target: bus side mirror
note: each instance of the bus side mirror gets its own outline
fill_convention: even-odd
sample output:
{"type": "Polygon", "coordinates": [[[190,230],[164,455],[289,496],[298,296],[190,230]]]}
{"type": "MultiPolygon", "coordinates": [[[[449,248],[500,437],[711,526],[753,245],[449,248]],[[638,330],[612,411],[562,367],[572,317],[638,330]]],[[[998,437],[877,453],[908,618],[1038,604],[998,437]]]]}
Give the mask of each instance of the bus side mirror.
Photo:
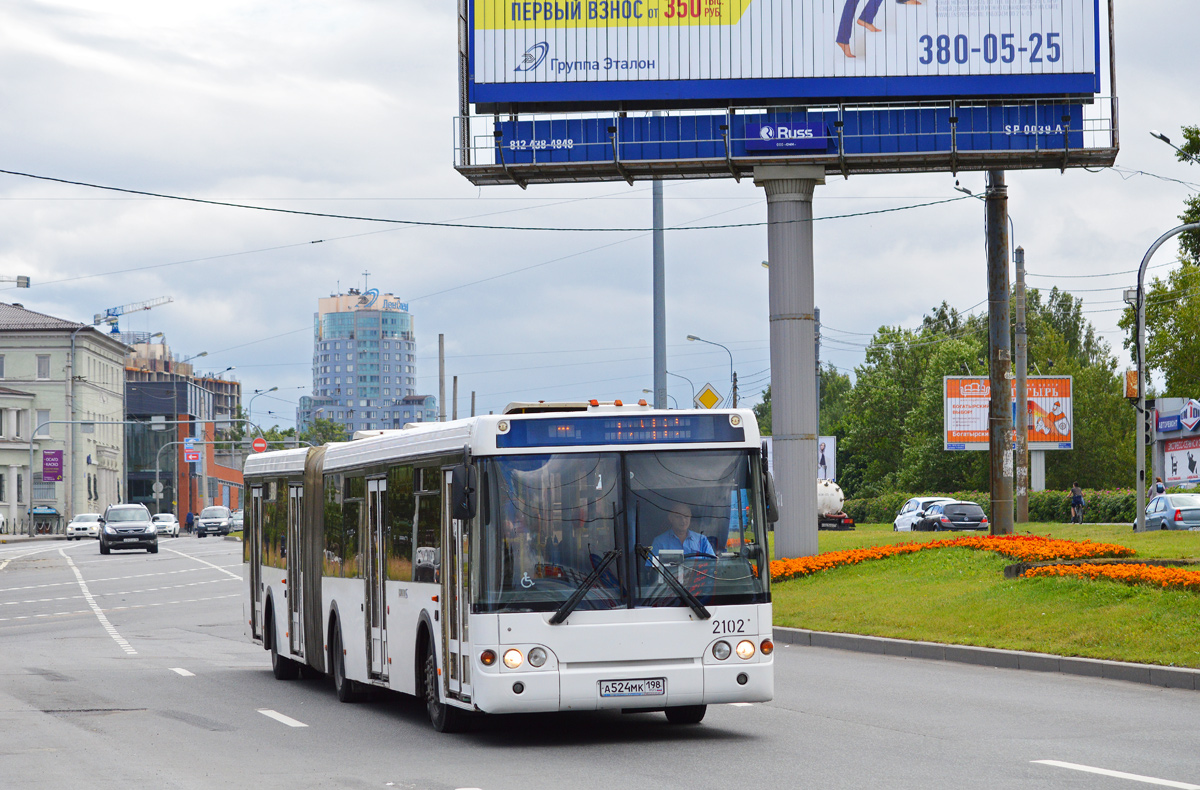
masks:
{"type": "Polygon", "coordinates": [[[778,521],[779,515],[776,492],[772,474],[768,471],[764,472],[766,509],[765,513],[766,521],[773,524],[778,521]]]}
{"type": "Polygon", "coordinates": [[[467,521],[473,519],[476,513],[477,505],[477,497],[476,493],[477,485],[476,469],[473,465],[461,464],[453,468],[451,486],[452,510],[452,518],[462,521],[467,521]]]}

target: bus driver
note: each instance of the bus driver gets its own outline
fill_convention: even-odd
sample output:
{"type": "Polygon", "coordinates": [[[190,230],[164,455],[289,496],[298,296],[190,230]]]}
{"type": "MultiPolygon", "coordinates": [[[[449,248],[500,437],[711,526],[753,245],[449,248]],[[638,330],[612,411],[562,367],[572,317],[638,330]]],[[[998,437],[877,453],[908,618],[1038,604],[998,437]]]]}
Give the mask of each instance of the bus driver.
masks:
{"type": "Polygon", "coordinates": [[[656,537],[652,543],[652,553],[656,556],[663,550],[682,550],[684,558],[698,555],[706,555],[715,559],[716,555],[709,541],[704,535],[690,530],[692,510],[689,504],[678,502],[671,506],[667,517],[669,529],[656,537]]]}

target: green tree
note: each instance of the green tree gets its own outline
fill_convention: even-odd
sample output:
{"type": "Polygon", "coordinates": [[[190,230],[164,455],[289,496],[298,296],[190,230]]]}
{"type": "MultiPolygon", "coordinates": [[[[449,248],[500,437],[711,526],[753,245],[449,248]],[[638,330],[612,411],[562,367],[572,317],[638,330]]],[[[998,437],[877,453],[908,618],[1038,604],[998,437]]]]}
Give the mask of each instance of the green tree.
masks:
{"type": "Polygon", "coordinates": [[[349,440],[349,435],[342,424],[330,419],[318,417],[300,434],[300,438],[317,446],[332,442],[341,442],[349,440]]]}
{"type": "MultiPolygon", "coordinates": [[[[847,408],[853,386],[849,375],[841,373],[830,363],[820,367],[820,420],[819,433],[823,435],[836,435],[842,424],[842,420],[847,408]]],[[[761,394],[761,402],[752,407],[758,422],[760,434],[771,435],[772,421],[771,389],[769,385],[761,394]]]]}

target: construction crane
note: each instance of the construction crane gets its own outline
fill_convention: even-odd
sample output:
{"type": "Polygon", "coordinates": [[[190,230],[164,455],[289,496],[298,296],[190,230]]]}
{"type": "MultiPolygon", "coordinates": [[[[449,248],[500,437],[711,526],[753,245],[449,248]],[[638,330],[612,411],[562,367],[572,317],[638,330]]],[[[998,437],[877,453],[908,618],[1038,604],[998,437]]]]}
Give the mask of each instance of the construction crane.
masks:
{"type": "Polygon", "coordinates": [[[162,296],[154,299],[132,303],[116,307],[108,308],[104,312],[95,314],[93,325],[108,324],[112,327],[111,332],[115,334],[119,332],[118,323],[119,316],[130,313],[151,309],[158,306],[172,302],[173,298],[169,296],[162,296]]]}

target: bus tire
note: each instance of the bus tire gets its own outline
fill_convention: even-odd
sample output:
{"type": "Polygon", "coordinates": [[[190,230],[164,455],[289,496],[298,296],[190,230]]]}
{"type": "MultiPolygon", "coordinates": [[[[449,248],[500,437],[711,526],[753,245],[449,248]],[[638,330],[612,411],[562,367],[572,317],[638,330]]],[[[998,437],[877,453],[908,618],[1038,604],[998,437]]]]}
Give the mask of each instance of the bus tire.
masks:
{"type": "Polygon", "coordinates": [[[356,702],[361,698],[357,683],[346,676],[345,667],[345,658],[339,626],[335,624],[331,629],[330,652],[330,665],[335,691],[339,701],[345,703],[356,702]]]}
{"type": "Polygon", "coordinates": [[[295,662],[279,654],[278,637],[272,616],[265,631],[270,641],[269,648],[271,656],[271,665],[274,678],[278,680],[294,680],[299,676],[298,667],[295,662]]]}
{"type": "Polygon", "coordinates": [[[436,657],[431,643],[427,648],[424,664],[424,694],[427,711],[432,726],[437,732],[446,733],[462,732],[467,727],[469,720],[466,712],[448,705],[440,699],[436,657]]]}
{"type": "Polygon", "coordinates": [[[665,714],[669,723],[677,725],[696,724],[700,723],[703,719],[706,713],[707,705],[693,705],[691,706],[685,706],[669,707],[665,709],[665,714]]]}

